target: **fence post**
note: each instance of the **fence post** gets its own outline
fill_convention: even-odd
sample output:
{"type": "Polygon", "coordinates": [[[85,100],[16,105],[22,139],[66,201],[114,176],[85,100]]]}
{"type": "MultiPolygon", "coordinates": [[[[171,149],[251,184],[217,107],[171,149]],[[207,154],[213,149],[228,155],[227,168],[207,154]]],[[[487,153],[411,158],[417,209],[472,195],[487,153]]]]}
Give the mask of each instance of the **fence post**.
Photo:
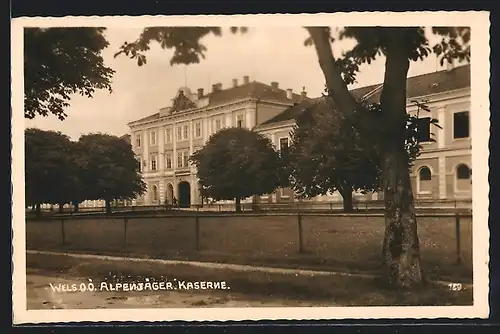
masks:
{"type": "Polygon", "coordinates": [[[66,243],[66,239],[64,223],[66,221],[63,219],[61,219],[61,231],[62,241],[62,245],[65,245],[66,243]]]}
{"type": "Polygon", "coordinates": [[[456,213],[455,216],[456,237],[456,258],[457,264],[461,264],[462,263],[461,254],[461,243],[460,224],[460,217],[459,213],[456,213]]]}
{"type": "Polygon", "coordinates": [[[196,251],[199,251],[200,249],[200,240],[199,236],[200,232],[199,225],[199,216],[200,215],[196,214],[195,219],[195,237],[196,247],[196,251]]]}
{"type": "Polygon", "coordinates": [[[368,202],[366,202],[365,205],[365,216],[369,215],[368,214],[368,202]]]}
{"type": "Polygon", "coordinates": [[[127,243],[127,235],[128,219],[126,218],[124,218],[124,245],[128,244],[127,243]]]}
{"type": "Polygon", "coordinates": [[[303,237],[302,220],[302,216],[300,212],[299,212],[297,217],[298,219],[298,229],[299,253],[304,253],[303,241],[303,237]]]}

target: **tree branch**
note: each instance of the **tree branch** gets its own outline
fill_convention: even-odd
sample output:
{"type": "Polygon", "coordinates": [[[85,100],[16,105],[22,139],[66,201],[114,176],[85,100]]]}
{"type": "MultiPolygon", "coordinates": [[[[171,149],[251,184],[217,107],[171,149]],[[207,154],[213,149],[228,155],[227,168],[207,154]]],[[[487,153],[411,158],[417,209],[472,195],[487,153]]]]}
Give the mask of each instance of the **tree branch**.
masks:
{"type": "Polygon", "coordinates": [[[349,91],[346,84],[342,78],[340,69],[336,66],[330,42],[330,36],[328,28],[324,27],[306,27],[313,41],[321,69],[325,77],[328,90],[331,97],[340,110],[338,110],[347,116],[352,113],[353,113],[359,108],[359,104],[357,102],[352,96],[349,91]]]}
{"type": "Polygon", "coordinates": [[[331,98],[334,103],[336,108],[341,114],[343,119],[347,118],[362,132],[372,134],[378,132],[383,123],[381,115],[375,115],[369,111],[359,103],[355,99],[351,94],[347,86],[342,77],[341,71],[336,65],[331,46],[331,41],[329,29],[325,27],[306,27],[314,44],[320,66],[326,80],[326,84],[331,98]]]}

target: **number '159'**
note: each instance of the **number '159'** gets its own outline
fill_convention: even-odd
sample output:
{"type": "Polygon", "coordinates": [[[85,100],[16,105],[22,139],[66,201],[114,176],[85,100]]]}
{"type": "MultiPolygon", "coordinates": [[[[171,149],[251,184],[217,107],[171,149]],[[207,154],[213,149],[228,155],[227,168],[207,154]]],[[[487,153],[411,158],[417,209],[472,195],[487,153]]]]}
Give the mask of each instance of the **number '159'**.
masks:
{"type": "Polygon", "coordinates": [[[458,291],[462,290],[462,284],[458,283],[451,283],[449,284],[448,285],[448,286],[451,292],[452,291],[458,291]]]}

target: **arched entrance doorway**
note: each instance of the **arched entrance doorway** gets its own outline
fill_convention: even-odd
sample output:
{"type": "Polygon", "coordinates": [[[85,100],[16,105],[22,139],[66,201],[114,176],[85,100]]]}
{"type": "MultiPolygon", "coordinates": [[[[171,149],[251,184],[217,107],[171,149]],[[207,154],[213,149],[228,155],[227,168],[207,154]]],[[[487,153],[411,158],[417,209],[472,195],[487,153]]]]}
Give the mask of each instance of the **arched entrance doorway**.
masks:
{"type": "Polygon", "coordinates": [[[189,208],[191,204],[190,184],[186,181],[183,181],[179,183],[178,187],[179,193],[178,191],[179,196],[178,201],[179,207],[184,208],[189,208]]]}
{"type": "Polygon", "coordinates": [[[168,205],[172,205],[173,203],[173,196],[174,198],[173,192],[173,188],[172,184],[168,183],[167,185],[166,192],[166,204],[168,205]]]}

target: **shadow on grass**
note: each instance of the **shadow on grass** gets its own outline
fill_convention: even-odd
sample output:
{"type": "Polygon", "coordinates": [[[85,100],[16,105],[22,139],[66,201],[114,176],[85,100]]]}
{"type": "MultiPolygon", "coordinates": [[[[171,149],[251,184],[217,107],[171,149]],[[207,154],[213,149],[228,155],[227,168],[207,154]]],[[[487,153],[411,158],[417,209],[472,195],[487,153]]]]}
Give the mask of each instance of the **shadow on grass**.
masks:
{"type": "Polygon", "coordinates": [[[66,275],[76,277],[87,277],[99,281],[115,282],[122,281],[132,282],[144,278],[158,281],[167,279],[171,280],[202,281],[226,281],[232,293],[245,295],[245,298],[314,301],[320,306],[326,305],[333,306],[383,306],[408,305],[421,306],[472,305],[472,289],[468,289],[452,292],[445,286],[429,283],[425,286],[409,291],[396,291],[388,287],[381,279],[340,276],[312,276],[296,275],[261,272],[239,272],[210,268],[202,268],[185,265],[164,265],[134,262],[117,262],[101,260],[85,260],[58,255],[27,254],[27,268],[36,269],[47,275],[66,275]]]}

